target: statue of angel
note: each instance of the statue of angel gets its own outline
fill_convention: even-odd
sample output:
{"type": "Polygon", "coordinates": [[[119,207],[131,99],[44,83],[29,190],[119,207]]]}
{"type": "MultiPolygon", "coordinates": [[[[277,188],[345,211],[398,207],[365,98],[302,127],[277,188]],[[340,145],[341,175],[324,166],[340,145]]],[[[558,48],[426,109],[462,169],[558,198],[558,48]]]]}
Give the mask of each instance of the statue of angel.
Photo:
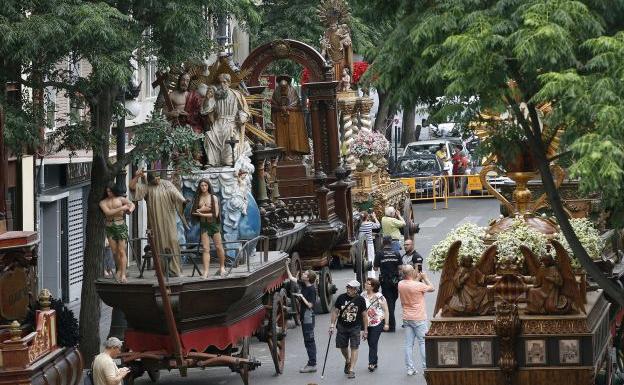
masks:
{"type": "Polygon", "coordinates": [[[469,256],[462,256],[458,259],[461,241],[456,241],[450,247],[444,264],[440,284],[440,288],[437,299],[434,314],[441,310],[441,316],[448,316],[488,315],[494,312],[494,301],[488,292],[487,285],[490,275],[494,274],[496,261],[496,246],[492,245],[485,251],[477,263],[473,265],[473,258],[469,256]]]}
{"type": "Polygon", "coordinates": [[[569,314],[584,311],[584,300],[581,296],[581,292],[574,275],[571,265],[570,258],[563,246],[555,240],[550,240],[557,254],[557,263],[550,254],[544,254],[538,258],[530,249],[522,245],[520,249],[525,259],[528,270],[533,277],[533,287],[529,288],[527,296],[527,312],[531,314],[569,314]]]}

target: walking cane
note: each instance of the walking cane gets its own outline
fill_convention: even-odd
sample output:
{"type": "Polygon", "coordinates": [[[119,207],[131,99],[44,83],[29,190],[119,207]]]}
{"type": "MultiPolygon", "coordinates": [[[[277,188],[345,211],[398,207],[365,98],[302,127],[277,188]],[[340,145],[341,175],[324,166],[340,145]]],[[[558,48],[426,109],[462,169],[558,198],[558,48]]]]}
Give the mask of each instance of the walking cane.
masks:
{"type": "Polygon", "coordinates": [[[321,379],[325,378],[324,377],[324,375],[326,364],[328,353],[331,342],[332,337],[334,333],[333,332],[329,334],[328,344],[326,350],[325,359],[324,357],[324,362],[322,370],[321,379]]]}

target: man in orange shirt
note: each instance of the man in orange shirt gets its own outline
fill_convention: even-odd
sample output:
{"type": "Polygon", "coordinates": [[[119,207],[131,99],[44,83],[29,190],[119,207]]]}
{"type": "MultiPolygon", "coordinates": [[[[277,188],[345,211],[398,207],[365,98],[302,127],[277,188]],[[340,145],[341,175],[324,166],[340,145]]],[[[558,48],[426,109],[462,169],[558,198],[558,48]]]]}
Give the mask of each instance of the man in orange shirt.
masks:
{"type": "Polygon", "coordinates": [[[406,330],[405,337],[405,362],[407,369],[407,375],[411,376],[417,373],[414,367],[413,356],[414,339],[418,339],[419,347],[423,370],[426,366],[425,349],[425,335],[428,329],[427,315],[426,314],[424,294],[435,290],[424,273],[417,272],[411,265],[407,265],[403,269],[405,279],[401,280],[398,285],[398,289],[403,311],[403,326],[406,330]]]}

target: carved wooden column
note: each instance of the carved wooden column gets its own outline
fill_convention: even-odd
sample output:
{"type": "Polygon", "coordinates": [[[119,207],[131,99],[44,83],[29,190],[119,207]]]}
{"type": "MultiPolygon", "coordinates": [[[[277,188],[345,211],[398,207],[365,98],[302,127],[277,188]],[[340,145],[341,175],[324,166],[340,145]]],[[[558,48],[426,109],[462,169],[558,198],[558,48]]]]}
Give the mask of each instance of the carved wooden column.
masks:
{"type": "Polygon", "coordinates": [[[315,168],[319,169],[329,175],[333,173],[339,162],[339,154],[338,131],[336,108],[336,93],[338,81],[332,81],[330,82],[319,82],[305,84],[308,91],[308,97],[311,107],[312,134],[314,155],[315,168]]]}
{"type": "Polygon", "coordinates": [[[372,132],[372,120],[370,114],[370,112],[374,102],[373,99],[367,97],[363,97],[358,99],[359,115],[359,128],[361,131],[372,132]]]}
{"type": "Polygon", "coordinates": [[[338,102],[339,109],[342,117],[342,127],[343,133],[342,137],[341,148],[346,154],[346,169],[355,170],[358,159],[356,157],[350,150],[353,143],[358,132],[358,128],[354,123],[352,117],[356,107],[356,99],[349,98],[347,99],[340,99],[338,102]]]}

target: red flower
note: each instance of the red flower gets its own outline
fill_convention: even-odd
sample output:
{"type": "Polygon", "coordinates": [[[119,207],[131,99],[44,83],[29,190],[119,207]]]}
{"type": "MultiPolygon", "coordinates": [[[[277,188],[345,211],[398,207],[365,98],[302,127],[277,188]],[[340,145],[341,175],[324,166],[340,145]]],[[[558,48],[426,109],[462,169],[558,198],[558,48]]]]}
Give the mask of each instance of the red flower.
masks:
{"type": "Polygon", "coordinates": [[[310,80],[310,72],[308,68],[306,66],[301,73],[300,80],[300,84],[303,85],[309,82],[310,80]]]}
{"type": "Polygon", "coordinates": [[[361,77],[366,71],[368,67],[368,63],[364,61],[353,62],[353,72],[352,81],[355,85],[356,84],[358,83],[361,77]]]}

